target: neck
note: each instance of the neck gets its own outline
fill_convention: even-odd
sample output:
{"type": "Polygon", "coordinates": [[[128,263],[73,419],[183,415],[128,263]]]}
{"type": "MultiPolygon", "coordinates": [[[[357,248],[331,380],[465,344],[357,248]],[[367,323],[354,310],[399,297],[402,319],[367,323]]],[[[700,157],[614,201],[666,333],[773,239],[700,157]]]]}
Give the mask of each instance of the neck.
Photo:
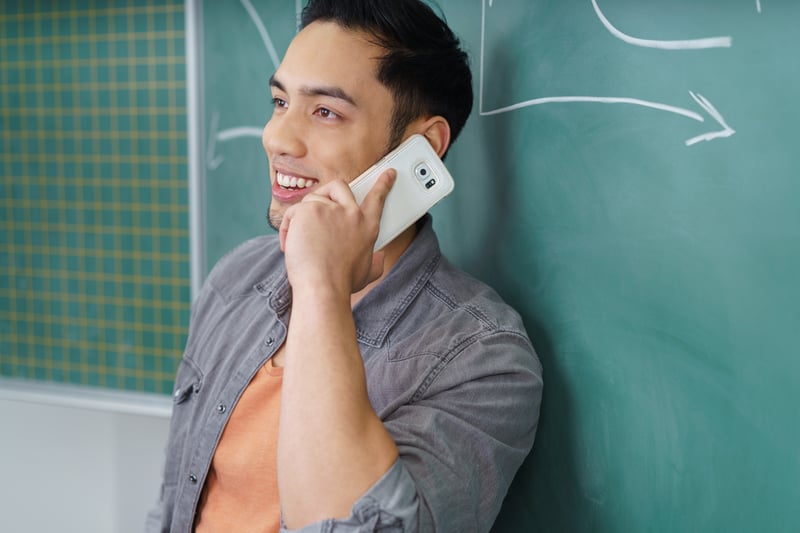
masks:
{"type": "Polygon", "coordinates": [[[359,291],[351,295],[351,307],[353,307],[387,276],[393,267],[414,239],[417,233],[416,223],[411,226],[383,248],[384,256],[384,266],[382,275],[359,291]]]}

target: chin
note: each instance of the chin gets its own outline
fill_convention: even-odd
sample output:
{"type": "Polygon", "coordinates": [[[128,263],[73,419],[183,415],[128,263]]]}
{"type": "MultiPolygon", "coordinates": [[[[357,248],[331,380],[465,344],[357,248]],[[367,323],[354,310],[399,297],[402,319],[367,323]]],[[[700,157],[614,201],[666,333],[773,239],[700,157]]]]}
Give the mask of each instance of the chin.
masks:
{"type": "Polygon", "coordinates": [[[268,224],[274,231],[279,231],[283,216],[283,212],[280,212],[271,205],[270,206],[268,213],[266,217],[268,224]]]}

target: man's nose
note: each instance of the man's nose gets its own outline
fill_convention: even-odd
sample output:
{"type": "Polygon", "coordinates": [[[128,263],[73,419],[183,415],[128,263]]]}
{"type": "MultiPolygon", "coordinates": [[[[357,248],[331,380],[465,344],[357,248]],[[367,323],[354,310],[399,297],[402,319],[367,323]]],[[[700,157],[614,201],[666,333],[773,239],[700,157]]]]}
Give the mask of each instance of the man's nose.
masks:
{"type": "Polygon", "coordinates": [[[299,157],[303,155],[304,149],[304,129],[301,123],[301,119],[289,110],[283,114],[272,117],[265,126],[262,135],[262,143],[267,154],[270,155],[286,155],[294,157],[299,157]]]}

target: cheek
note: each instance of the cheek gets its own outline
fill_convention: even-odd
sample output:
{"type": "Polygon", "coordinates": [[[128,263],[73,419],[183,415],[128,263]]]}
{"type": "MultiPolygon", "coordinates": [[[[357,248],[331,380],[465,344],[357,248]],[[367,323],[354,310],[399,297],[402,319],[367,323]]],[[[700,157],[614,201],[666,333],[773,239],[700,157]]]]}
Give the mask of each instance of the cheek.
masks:
{"type": "Polygon", "coordinates": [[[261,138],[263,150],[268,154],[268,141],[270,133],[270,125],[272,121],[270,119],[266,124],[262,130],[261,138]]]}
{"type": "Polygon", "coordinates": [[[313,155],[314,164],[322,173],[326,182],[337,180],[351,181],[366,167],[360,168],[359,162],[360,156],[360,146],[352,144],[353,140],[348,136],[340,134],[336,136],[324,139],[317,139],[313,146],[309,146],[309,155],[313,155]]]}
{"type": "Polygon", "coordinates": [[[366,170],[372,166],[386,154],[386,148],[388,144],[388,140],[384,140],[381,135],[376,134],[373,130],[364,132],[353,132],[348,138],[347,145],[342,147],[337,157],[340,168],[345,175],[341,177],[347,181],[353,180],[366,170]]]}
{"type": "Polygon", "coordinates": [[[338,177],[349,183],[352,181],[373,165],[380,157],[374,158],[370,157],[364,153],[351,153],[347,158],[342,160],[342,163],[339,168],[341,173],[338,177]]]}

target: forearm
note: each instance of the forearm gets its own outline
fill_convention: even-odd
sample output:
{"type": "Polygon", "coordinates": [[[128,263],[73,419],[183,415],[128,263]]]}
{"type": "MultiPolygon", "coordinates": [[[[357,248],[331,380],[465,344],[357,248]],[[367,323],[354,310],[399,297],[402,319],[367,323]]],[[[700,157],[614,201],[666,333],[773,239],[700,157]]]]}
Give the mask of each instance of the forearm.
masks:
{"type": "Polygon", "coordinates": [[[290,528],[296,528],[327,518],[348,516],[353,503],[391,467],[398,455],[397,447],[370,405],[367,393],[364,369],[356,337],[349,297],[326,287],[322,289],[300,289],[294,291],[292,316],[287,337],[278,451],[279,487],[284,519],[290,528]]]}

